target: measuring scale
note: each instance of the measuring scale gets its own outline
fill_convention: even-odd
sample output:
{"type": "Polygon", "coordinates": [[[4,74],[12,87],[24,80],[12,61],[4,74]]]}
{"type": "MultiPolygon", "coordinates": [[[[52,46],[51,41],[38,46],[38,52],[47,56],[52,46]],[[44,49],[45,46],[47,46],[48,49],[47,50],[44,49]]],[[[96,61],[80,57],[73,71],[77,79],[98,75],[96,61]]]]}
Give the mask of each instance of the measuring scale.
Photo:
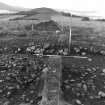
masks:
{"type": "Polygon", "coordinates": [[[47,62],[47,66],[43,71],[44,86],[42,93],[42,100],[40,104],[41,105],[60,105],[60,101],[59,101],[61,96],[60,95],[61,91],[60,93],[60,89],[61,83],[60,85],[61,81],[61,75],[62,61],[60,56],[53,56],[49,57],[47,62]]]}

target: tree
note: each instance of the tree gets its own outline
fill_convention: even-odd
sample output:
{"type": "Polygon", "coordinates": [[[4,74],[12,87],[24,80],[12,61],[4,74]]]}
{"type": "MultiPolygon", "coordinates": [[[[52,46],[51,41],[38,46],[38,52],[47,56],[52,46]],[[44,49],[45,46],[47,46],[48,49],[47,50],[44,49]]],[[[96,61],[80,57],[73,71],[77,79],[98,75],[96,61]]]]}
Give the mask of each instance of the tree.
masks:
{"type": "Polygon", "coordinates": [[[82,21],[89,21],[91,19],[88,17],[84,17],[83,16],[82,21]]]}

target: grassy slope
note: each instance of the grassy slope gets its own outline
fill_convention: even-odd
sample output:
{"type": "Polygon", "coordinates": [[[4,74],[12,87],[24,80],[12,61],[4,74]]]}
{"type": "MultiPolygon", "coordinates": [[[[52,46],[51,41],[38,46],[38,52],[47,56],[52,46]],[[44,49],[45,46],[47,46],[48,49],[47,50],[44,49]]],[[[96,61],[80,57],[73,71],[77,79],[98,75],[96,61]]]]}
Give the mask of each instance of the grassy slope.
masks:
{"type": "MultiPolygon", "coordinates": [[[[53,10],[46,8],[38,8],[37,10],[33,9],[32,11],[24,12],[20,12],[20,13],[8,16],[4,15],[5,16],[0,16],[0,32],[8,32],[12,34],[8,37],[3,37],[3,38],[1,37],[0,39],[4,40],[4,39],[8,40],[8,39],[10,40],[16,38],[16,36],[14,36],[15,31],[16,32],[18,33],[17,35],[18,37],[18,34],[23,33],[29,33],[28,31],[24,30],[24,27],[27,25],[33,24],[34,23],[35,24],[46,21],[53,20],[59,23],[62,27],[67,26],[71,25],[70,24],[70,18],[62,15],[59,13],[53,10]],[[22,20],[18,20],[8,21],[8,19],[14,18],[17,17],[15,18],[20,17],[18,18],[23,17],[22,20]],[[24,17],[25,14],[25,19],[24,17]],[[36,20],[31,20],[34,19],[36,20]],[[27,19],[29,20],[26,20],[27,19]]],[[[72,43],[74,41],[84,42],[83,41],[90,43],[90,42],[94,42],[94,44],[100,44],[104,44],[105,40],[104,42],[105,27],[105,23],[104,22],[94,21],[81,21],[81,18],[77,18],[73,17],[72,20],[72,36],[77,35],[75,36],[80,36],[74,39],[72,39],[72,43]],[[98,41],[99,43],[97,43],[98,41]]],[[[31,37],[30,34],[29,36],[31,37]]],[[[26,38],[25,36],[24,38],[26,38]]],[[[69,33],[68,34],[69,36],[69,33]]]]}

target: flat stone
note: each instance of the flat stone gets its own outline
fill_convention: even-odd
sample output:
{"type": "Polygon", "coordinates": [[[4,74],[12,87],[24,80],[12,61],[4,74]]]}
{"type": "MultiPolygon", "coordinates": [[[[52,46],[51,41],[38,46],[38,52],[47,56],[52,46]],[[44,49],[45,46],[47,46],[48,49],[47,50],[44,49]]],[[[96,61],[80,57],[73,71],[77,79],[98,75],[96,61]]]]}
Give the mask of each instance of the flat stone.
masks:
{"type": "Polygon", "coordinates": [[[72,79],[69,81],[73,82],[76,80],[72,79]]]}
{"type": "Polygon", "coordinates": [[[90,58],[88,58],[88,61],[91,62],[93,60],[90,58]]]}
{"type": "Polygon", "coordinates": [[[92,70],[89,68],[85,69],[90,72],[92,70]]]}
{"type": "Polygon", "coordinates": [[[70,89],[70,86],[68,85],[67,84],[65,88],[67,89],[70,89]]]}
{"type": "Polygon", "coordinates": [[[86,55],[86,52],[82,52],[81,55],[84,55],[82,56],[86,55]]]}
{"type": "Polygon", "coordinates": [[[76,103],[80,105],[82,104],[80,100],[76,99],[76,103]]]}

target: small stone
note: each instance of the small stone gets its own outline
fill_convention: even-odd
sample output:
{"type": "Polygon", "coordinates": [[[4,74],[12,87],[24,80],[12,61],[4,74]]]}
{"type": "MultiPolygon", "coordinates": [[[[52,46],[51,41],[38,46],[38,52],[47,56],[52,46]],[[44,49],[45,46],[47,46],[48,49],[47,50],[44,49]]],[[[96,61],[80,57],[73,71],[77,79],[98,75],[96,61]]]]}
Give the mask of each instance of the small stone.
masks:
{"type": "Polygon", "coordinates": [[[34,78],[36,77],[36,74],[31,74],[31,77],[34,78]]]}
{"type": "Polygon", "coordinates": [[[82,95],[81,94],[77,92],[76,95],[78,96],[82,95]]]}
{"type": "Polygon", "coordinates": [[[21,51],[21,48],[18,48],[18,51],[21,51]]]}
{"type": "Polygon", "coordinates": [[[69,81],[73,82],[76,80],[72,79],[69,81]]]}
{"type": "Polygon", "coordinates": [[[92,77],[91,75],[91,79],[98,77],[95,75],[93,75],[92,77]]]}
{"type": "Polygon", "coordinates": [[[90,68],[86,68],[88,69],[86,70],[90,72],[92,70],[90,68]]]}
{"type": "Polygon", "coordinates": [[[29,48],[27,48],[26,51],[30,52],[32,50],[29,48]]]}
{"type": "Polygon", "coordinates": [[[78,82],[77,87],[81,88],[82,84],[80,82],[79,84],[78,82]]]}
{"type": "Polygon", "coordinates": [[[11,93],[10,90],[9,92],[7,92],[8,97],[11,93]]]}
{"type": "Polygon", "coordinates": [[[48,72],[48,68],[44,68],[43,70],[44,74],[46,72],[48,72]]]}
{"type": "Polygon", "coordinates": [[[20,89],[20,86],[18,85],[15,86],[17,87],[15,88],[20,89]]]}
{"type": "Polygon", "coordinates": [[[26,96],[24,93],[21,97],[21,99],[23,99],[24,100],[26,96]]]}
{"type": "Polygon", "coordinates": [[[105,73],[105,68],[101,71],[104,73],[105,73]]]}
{"type": "Polygon", "coordinates": [[[59,53],[63,53],[63,50],[59,50],[59,53]]]}
{"type": "Polygon", "coordinates": [[[29,100],[29,98],[26,98],[27,103],[29,100]]]}
{"type": "Polygon", "coordinates": [[[68,55],[68,52],[63,52],[63,55],[68,55]]]}
{"type": "Polygon", "coordinates": [[[94,99],[94,97],[93,96],[89,96],[90,99],[94,99]]]}
{"type": "Polygon", "coordinates": [[[84,49],[87,50],[89,48],[85,47],[84,49]]]}
{"type": "Polygon", "coordinates": [[[43,47],[45,49],[50,47],[50,44],[49,43],[45,43],[43,47]]]}
{"type": "Polygon", "coordinates": [[[95,85],[92,85],[92,90],[95,91],[96,87],[95,85]]]}
{"type": "Polygon", "coordinates": [[[2,81],[4,80],[0,80],[0,83],[4,82],[2,81]]]}
{"type": "Polygon", "coordinates": [[[96,68],[94,67],[91,69],[94,71],[96,71],[96,68]]]}
{"type": "Polygon", "coordinates": [[[82,56],[86,55],[86,52],[82,52],[81,55],[84,55],[82,56]]]}
{"type": "Polygon", "coordinates": [[[32,89],[30,92],[31,94],[35,92],[33,91],[32,89]]]}
{"type": "Polygon", "coordinates": [[[13,66],[16,67],[16,64],[14,62],[13,66]]]}
{"type": "Polygon", "coordinates": [[[70,89],[70,86],[68,85],[67,84],[65,88],[67,89],[70,89]]]}
{"type": "Polygon", "coordinates": [[[93,60],[90,58],[88,58],[88,61],[91,62],[93,60]]]}
{"type": "Polygon", "coordinates": [[[76,99],[76,103],[80,105],[82,104],[80,100],[76,99]]]}
{"type": "Polygon", "coordinates": [[[83,88],[86,92],[87,90],[87,85],[85,84],[83,84],[83,88]]]}
{"type": "Polygon", "coordinates": [[[54,73],[56,73],[58,71],[55,69],[51,71],[54,73]]]}
{"type": "Polygon", "coordinates": [[[35,48],[35,46],[31,46],[31,49],[34,50],[35,48]]]}
{"type": "Polygon", "coordinates": [[[11,78],[7,76],[6,79],[7,80],[11,80],[11,78]]]}
{"type": "Polygon", "coordinates": [[[14,87],[8,87],[9,91],[10,90],[14,89],[14,87]]]}
{"type": "Polygon", "coordinates": [[[103,55],[105,55],[105,51],[103,50],[99,52],[103,55]]]}
{"type": "Polygon", "coordinates": [[[67,84],[69,81],[70,80],[66,80],[63,82],[67,84]]]}
{"type": "Polygon", "coordinates": [[[75,47],[74,49],[77,53],[80,52],[80,49],[75,47]]]}
{"type": "Polygon", "coordinates": [[[102,76],[105,76],[105,73],[101,73],[102,76]]]}
{"type": "Polygon", "coordinates": [[[7,101],[2,104],[4,105],[9,105],[9,103],[11,102],[7,101]]]}
{"type": "Polygon", "coordinates": [[[34,101],[35,100],[30,100],[31,105],[34,101]]]}
{"type": "Polygon", "coordinates": [[[4,92],[2,91],[4,90],[0,90],[0,93],[4,92]]]}
{"type": "Polygon", "coordinates": [[[101,90],[98,94],[99,96],[104,97],[105,97],[105,93],[102,91],[101,90]]]}

